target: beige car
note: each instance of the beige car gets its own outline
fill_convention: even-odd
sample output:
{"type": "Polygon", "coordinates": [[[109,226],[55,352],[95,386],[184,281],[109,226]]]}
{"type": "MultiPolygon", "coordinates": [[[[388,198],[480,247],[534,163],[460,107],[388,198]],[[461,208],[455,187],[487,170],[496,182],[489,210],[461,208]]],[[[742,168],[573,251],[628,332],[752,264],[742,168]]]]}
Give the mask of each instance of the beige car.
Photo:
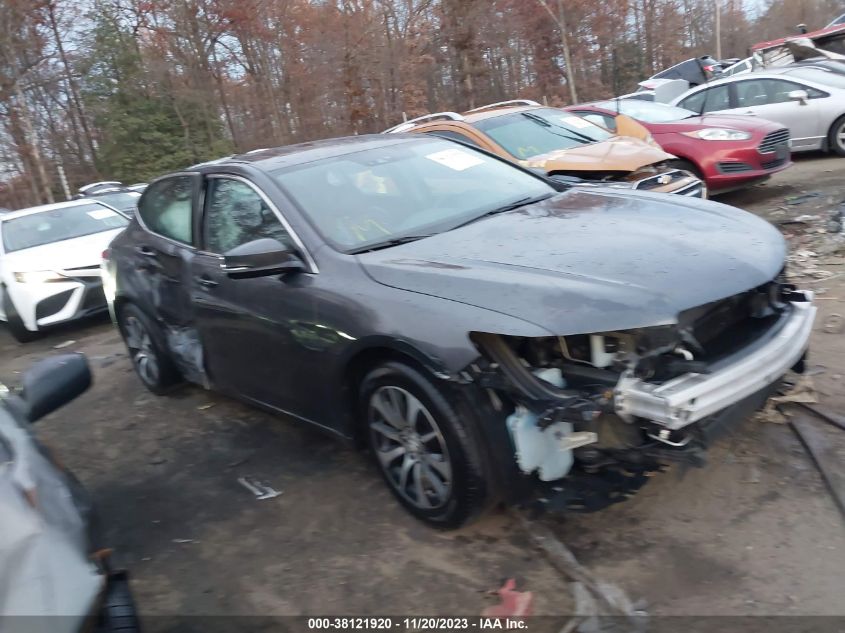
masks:
{"type": "Polygon", "coordinates": [[[672,167],[674,156],[663,151],[652,140],[647,130],[637,122],[623,115],[617,118],[617,133],[612,132],[572,113],[526,100],[514,100],[476,108],[465,113],[446,112],[424,115],[388,129],[386,133],[410,132],[436,135],[481,148],[529,168],[544,170],[547,175],[576,177],[595,184],[706,198],[706,185],[690,172],[672,167]]]}

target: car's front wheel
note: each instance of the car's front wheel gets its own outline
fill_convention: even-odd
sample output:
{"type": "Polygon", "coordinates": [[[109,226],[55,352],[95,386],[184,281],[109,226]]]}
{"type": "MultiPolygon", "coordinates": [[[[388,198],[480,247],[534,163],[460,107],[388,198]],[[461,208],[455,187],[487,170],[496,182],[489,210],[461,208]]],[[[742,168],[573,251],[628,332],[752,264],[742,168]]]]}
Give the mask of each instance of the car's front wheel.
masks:
{"type": "Polygon", "coordinates": [[[484,507],[488,491],[481,463],[480,449],[466,425],[472,422],[461,417],[452,398],[438,390],[427,377],[414,368],[399,362],[387,362],[370,372],[363,381],[360,392],[361,414],[366,424],[369,447],[384,478],[394,495],[411,514],[432,525],[449,528],[458,527],[477,515],[484,507]]]}
{"type": "Polygon", "coordinates": [[[835,152],[838,156],[845,156],[845,114],[834,122],[829,132],[828,144],[831,151],[835,152]]]}
{"type": "Polygon", "coordinates": [[[134,368],[140,379],[151,392],[161,395],[180,382],[179,373],[167,352],[161,331],[153,321],[133,303],[122,306],[118,313],[118,324],[134,368]]]}
{"type": "Polygon", "coordinates": [[[39,337],[40,332],[28,330],[24,324],[7,290],[3,287],[3,305],[6,316],[7,327],[13,338],[20,343],[25,343],[30,342],[39,337]]]}

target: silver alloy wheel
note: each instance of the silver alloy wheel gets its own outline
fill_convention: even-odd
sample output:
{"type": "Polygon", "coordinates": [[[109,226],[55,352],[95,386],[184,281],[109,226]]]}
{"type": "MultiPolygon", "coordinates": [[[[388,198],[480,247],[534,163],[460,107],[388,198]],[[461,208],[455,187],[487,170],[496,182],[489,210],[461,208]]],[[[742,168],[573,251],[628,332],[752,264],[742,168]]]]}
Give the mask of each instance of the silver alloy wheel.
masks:
{"type": "Polygon", "coordinates": [[[407,390],[395,386],[382,386],[371,395],[368,410],[368,422],[376,457],[394,489],[405,499],[418,508],[428,510],[441,507],[449,500],[452,484],[452,469],[448,451],[442,432],[431,414],[422,402],[407,390]]]}
{"type": "Polygon", "coordinates": [[[835,141],[838,145],[840,149],[845,150],[845,121],[843,121],[835,132],[835,141]]]}
{"type": "Polygon", "coordinates": [[[126,336],[126,343],[133,362],[139,375],[145,383],[155,385],[159,380],[159,368],[156,353],[153,347],[151,336],[141,321],[134,316],[129,316],[124,323],[124,328],[126,336]]]}

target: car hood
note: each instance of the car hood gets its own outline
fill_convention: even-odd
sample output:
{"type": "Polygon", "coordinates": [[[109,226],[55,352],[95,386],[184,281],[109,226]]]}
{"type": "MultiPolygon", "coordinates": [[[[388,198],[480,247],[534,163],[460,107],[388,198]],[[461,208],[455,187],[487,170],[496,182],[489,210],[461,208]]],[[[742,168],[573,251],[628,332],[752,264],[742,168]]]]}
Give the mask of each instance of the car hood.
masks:
{"type": "Polygon", "coordinates": [[[559,170],[574,171],[621,171],[632,172],[645,166],[673,159],[675,157],[636,138],[618,136],[607,140],[570,149],[558,150],[535,156],[519,162],[527,167],[545,169],[548,173],[559,170]]]}
{"type": "Polygon", "coordinates": [[[120,228],[105,231],[13,252],[4,255],[7,270],[17,272],[51,270],[64,270],[84,267],[99,266],[103,252],[109,245],[116,235],[124,229],[120,228]]]}
{"type": "Polygon", "coordinates": [[[757,116],[749,115],[703,115],[666,123],[642,123],[654,134],[692,131],[707,128],[735,129],[754,133],[758,131],[767,132],[779,129],[783,126],[757,116]]]}
{"type": "Polygon", "coordinates": [[[384,285],[468,304],[516,317],[539,326],[556,335],[608,331],[675,323],[681,311],[751,289],[777,277],[787,253],[783,237],[769,222],[735,208],[708,201],[631,191],[591,193],[574,189],[541,202],[474,222],[464,227],[399,246],[359,255],[362,266],[374,280],[384,285]]]}

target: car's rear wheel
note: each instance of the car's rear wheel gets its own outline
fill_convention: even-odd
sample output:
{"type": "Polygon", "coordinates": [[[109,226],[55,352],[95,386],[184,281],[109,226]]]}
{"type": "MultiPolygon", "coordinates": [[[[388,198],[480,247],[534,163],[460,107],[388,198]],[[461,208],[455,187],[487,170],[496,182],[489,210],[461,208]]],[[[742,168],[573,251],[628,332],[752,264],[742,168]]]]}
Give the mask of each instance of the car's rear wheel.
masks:
{"type": "Polygon", "coordinates": [[[118,324],[136,373],[147,388],[155,394],[164,394],[181,380],[179,373],[166,350],[163,336],[160,329],[143,311],[133,304],[126,304],[118,311],[118,324]]]}
{"type": "Polygon", "coordinates": [[[845,114],[835,121],[830,130],[828,136],[828,145],[830,150],[840,156],[845,156],[845,114]]]}
{"type": "Polygon", "coordinates": [[[28,330],[25,326],[7,290],[3,288],[3,305],[6,316],[7,326],[9,331],[15,340],[21,343],[31,342],[40,336],[40,332],[28,330]]]}
{"type": "Polygon", "coordinates": [[[366,424],[369,447],[383,477],[394,495],[411,514],[432,525],[449,528],[458,527],[477,515],[484,506],[488,491],[480,460],[479,448],[450,398],[438,390],[426,376],[410,366],[397,362],[388,362],[371,371],[362,382],[360,393],[361,415],[366,424]]]}

